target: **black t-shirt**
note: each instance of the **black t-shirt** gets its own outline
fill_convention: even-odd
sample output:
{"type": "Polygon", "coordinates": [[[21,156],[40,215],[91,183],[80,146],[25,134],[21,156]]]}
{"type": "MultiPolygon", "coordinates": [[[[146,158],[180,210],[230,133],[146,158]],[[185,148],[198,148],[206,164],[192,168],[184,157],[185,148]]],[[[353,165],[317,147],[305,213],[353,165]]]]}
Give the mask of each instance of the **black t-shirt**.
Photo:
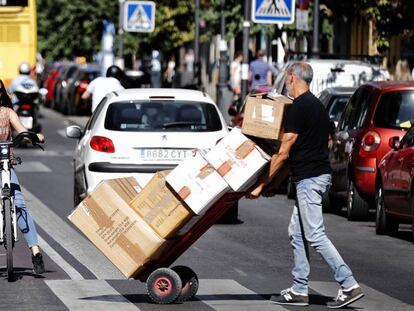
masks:
{"type": "Polygon", "coordinates": [[[291,169],[292,179],[296,182],[307,178],[316,177],[325,174],[331,173],[329,161],[328,139],[329,127],[329,117],[327,112],[322,103],[309,91],[295,98],[292,105],[287,112],[284,127],[286,133],[297,133],[298,137],[289,154],[289,162],[291,169]]]}

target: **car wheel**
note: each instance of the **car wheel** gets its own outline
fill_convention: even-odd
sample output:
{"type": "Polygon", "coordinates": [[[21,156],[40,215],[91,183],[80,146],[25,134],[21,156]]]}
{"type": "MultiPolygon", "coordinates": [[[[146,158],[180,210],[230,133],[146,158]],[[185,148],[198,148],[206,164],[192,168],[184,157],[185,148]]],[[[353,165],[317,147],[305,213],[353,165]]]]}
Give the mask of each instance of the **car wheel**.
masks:
{"type": "Polygon", "coordinates": [[[349,185],[347,205],[347,219],[351,221],[352,220],[365,220],[368,216],[369,206],[367,202],[360,196],[352,181],[350,181],[349,185]]]}
{"type": "Polygon", "coordinates": [[[398,223],[393,219],[387,216],[385,209],[384,197],[382,184],[379,184],[376,191],[376,234],[380,235],[387,234],[395,234],[398,230],[398,223]]]}
{"type": "Polygon", "coordinates": [[[74,178],[74,189],[73,200],[75,208],[81,201],[82,201],[80,197],[78,187],[76,185],[76,178],[74,178]]]}
{"type": "Polygon", "coordinates": [[[414,242],[414,198],[413,194],[411,198],[411,202],[412,218],[412,232],[413,244],[414,242]]]}

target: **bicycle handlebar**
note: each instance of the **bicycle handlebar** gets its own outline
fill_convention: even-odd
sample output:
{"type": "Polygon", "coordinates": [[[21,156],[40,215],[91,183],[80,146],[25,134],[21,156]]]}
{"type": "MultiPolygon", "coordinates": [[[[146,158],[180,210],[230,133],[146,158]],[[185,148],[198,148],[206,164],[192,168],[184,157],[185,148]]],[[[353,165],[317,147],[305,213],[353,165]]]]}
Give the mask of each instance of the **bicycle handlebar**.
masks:
{"type": "Polygon", "coordinates": [[[18,134],[13,138],[12,145],[14,147],[19,145],[25,139],[29,140],[32,144],[34,146],[36,146],[43,150],[45,149],[40,145],[41,143],[36,133],[29,131],[25,131],[18,134]]]}

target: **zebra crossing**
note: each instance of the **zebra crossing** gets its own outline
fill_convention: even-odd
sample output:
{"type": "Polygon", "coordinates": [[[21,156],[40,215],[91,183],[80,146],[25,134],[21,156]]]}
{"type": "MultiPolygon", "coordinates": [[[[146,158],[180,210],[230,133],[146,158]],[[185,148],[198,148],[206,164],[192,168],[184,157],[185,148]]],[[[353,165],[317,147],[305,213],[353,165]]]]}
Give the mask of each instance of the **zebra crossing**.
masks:
{"type": "MultiPolygon", "coordinates": [[[[137,310],[155,310],[154,305],[150,303],[145,293],[144,285],[137,286],[137,292],[133,295],[123,295],[119,292],[105,280],[45,280],[46,284],[62,303],[70,310],[92,310],[97,309],[101,311],[118,310],[124,311],[137,310]]],[[[190,310],[243,311],[276,311],[291,310],[292,306],[286,307],[273,304],[265,297],[253,291],[231,279],[200,279],[200,287],[194,301],[171,305],[174,310],[190,310]]],[[[364,298],[352,304],[352,309],[371,311],[412,311],[414,307],[378,291],[364,284],[360,284],[366,294],[364,298]]],[[[325,309],[324,302],[329,300],[336,296],[337,283],[333,282],[310,282],[311,290],[318,293],[310,295],[310,308],[325,309]],[[314,298],[321,295],[320,299],[314,298]]],[[[132,282],[126,280],[124,282],[132,282]]]]}
{"type": "MultiPolygon", "coordinates": [[[[40,287],[36,289],[39,295],[47,291],[57,303],[61,304],[61,308],[50,307],[51,310],[63,309],[76,310],[136,310],[149,311],[160,310],[161,307],[150,303],[147,297],[144,284],[134,280],[126,280],[112,264],[83,236],[28,190],[22,188],[34,219],[38,225],[49,238],[40,235],[40,245],[43,250],[67,275],[66,279],[51,279],[46,274],[44,280],[36,280],[40,287]],[[90,276],[86,275],[75,265],[50,244],[51,238],[75,259],[83,267],[89,271],[90,276]]],[[[250,283],[241,280],[247,280],[250,276],[243,270],[233,267],[235,277],[240,279],[200,279],[200,287],[194,301],[162,307],[176,311],[198,310],[203,311],[213,310],[222,311],[239,310],[243,311],[300,310],[298,308],[275,305],[268,301],[270,292],[260,292],[249,287],[250,283]]],[[[414,306],[408,304],[374,288],[362,283],[361,285],[365,293],[365,297],[352,305],[355,310],[396,311],[414,310],[414,306]]],[[[338,285],[334,282],[319,282],[310,282],[311,293],[309,310],[326,310],[326,302],[336,296],[338,285]]],[[[49,173],[53,172],[46,161],[25,161],[22,166],[17,167],[17,172],[32,173],[49,173]]],[[[19,149],[19,153],[46,157],[71,156],[73,152],[52,150],[41,151],[19,149]]],[[[2,293],[3,297],[7,296],[8,287],[4,286],[2,293]]],[[[261,276],[256,276],[257,280],[263,278],[263,282],[268,282],[268,278],[261,276]]],[[[2,301],[0,296],[0,305],[5,306],[2,301]]],[[[27,281],[27,288],[31,285],[27,281]]],[[[283,288],[274,288],[275,291],[283,288]]]]}

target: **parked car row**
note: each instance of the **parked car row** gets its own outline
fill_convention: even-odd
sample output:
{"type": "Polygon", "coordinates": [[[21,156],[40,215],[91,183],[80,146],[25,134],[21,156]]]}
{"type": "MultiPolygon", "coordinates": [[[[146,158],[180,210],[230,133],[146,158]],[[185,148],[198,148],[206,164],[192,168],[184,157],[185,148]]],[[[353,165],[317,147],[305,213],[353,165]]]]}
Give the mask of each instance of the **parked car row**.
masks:
{"type": "Polygon", "coordinates": [[[90,114],[90,101],[86,101],[81,98],[82,93],[85,91],[89,83],[95,78],[101,75],[101,70],[99,66],[92,64],[79,64],[62,62],[50,64],[46,67],[46,73],[42,82],[43,86],[48,91],[46,96],[45,105],[65,114],[70,115],[90,114]]]}
{"type": "Polygon", "coordinates": [[[413,159],[414,131],[414,82],[369,82],[359,87],[353,94],[346,106],[338,123],[333,139],[333,143],[330,153],[330,161],[333,172],[332,184],[324,202],[324,210],[336,210],[340,208],[342,202],[346,202],[347,219],[352,220],[359,220],[366,219],[370,210],[376,210],[376,232],[380,234],[397,231],[399,223],[414,223],[414,163],[413,159]]]}

